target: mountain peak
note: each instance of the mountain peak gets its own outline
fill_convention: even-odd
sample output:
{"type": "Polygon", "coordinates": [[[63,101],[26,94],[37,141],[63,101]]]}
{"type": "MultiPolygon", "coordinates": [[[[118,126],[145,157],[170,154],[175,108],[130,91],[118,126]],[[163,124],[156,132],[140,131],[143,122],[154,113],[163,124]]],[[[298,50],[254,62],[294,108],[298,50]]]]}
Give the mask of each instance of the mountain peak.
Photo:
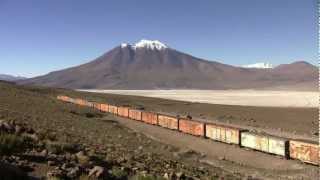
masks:
{"type": "Polygon", "coordinates": [[[241,67],[248,68],[253,68],[266,69],[273,68],[273,65],[270,63],[262,62],[260,62],[258,63],[246,65],[244,65],[241,67]]]}
{"type": "Polygon", "coordinates": [[[138,42],[132,45],[127,43],[123,43],[121,44],[121,48],[125,48],[129,46],[130,47],[135,50],[140,48],[144,48],[153,50],[157,49],[155,50],[162,50],[168,48],[168,46],[161,42],[157,40],[149,40],[143,39],[138,42]]]}

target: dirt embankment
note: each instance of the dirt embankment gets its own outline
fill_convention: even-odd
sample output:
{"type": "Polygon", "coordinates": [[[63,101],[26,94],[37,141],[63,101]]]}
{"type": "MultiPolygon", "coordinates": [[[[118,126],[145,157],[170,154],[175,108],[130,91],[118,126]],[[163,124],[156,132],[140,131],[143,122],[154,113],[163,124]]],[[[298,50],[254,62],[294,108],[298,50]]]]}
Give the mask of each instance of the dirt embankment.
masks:
{"type": "MultiPolygon", "coordinates": [[[[98,166],[104,169],[104,177],[117,179],[133,177],[141,175],[142,176],[172,177],[176,176],[192,178],[212,178],[239,179],[248,175],[242,174],[233,174],[221,168],[204,164],[197,161],[189,160],[172,155],[175,152],[179,152],[179,149],[171,145],[161,143],[151,139],[140,133],[131,130],[118,123],[113,116],[105,118],[103,114],[88,108],[82,108],[74,105],[61,102],[56,99],[57,90],[44,88],[22,87],[6,84],[0,84],[0,118],[6,122],[10,122],[14,121],[18,124],[25,124],[34,130],[38,137],[45,137],[45,141],[37,141],[28,148],[18,153],[1,156],[0,161],[0,166],[4,163],[11,163],[24,171],[33,177],[41,178],[54,175],[66,177],[73,173],[70,171],[77,171],[78,175],[87,175],[98,166]],[[59,152],[54,151],[50,148],[46,139],[52,140],[55,147],[60,147],[60,145],[69,144],[79,146],[80,148],[71,153],[63,150],[59,152]],[[87,162],[84,164],[80,163],[83,159],[87,162]],[[57,169],[59,174],[55,171],[51,171],[57,169]],[[81,160],[76,156],[81,156],[81,160]]],[[[2,174],[1,177],[9,177],[2,174]]]]}

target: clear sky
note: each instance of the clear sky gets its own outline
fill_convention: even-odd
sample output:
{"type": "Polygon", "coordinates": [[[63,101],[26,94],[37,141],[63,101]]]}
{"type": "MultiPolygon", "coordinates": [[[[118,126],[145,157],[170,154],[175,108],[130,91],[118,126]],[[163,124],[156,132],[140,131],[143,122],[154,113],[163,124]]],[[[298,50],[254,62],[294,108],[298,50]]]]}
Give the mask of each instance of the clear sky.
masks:
{"type": "Polygon", "coordinates": [[[28,76],[29,77],[47,73],[51,71],[61,69],[90,61],[123,42],[133,43],[143,38],[160,40],[175,49],[209,60],[214,60],[229,64],[239,65],[265,61],[275,64],[288,63],[298,60],[304,60],[316,65],[318,48],[317,43],[317,4],[315,0],[196,0],[81,0],[0,0],[0,73],[28,76]]]}

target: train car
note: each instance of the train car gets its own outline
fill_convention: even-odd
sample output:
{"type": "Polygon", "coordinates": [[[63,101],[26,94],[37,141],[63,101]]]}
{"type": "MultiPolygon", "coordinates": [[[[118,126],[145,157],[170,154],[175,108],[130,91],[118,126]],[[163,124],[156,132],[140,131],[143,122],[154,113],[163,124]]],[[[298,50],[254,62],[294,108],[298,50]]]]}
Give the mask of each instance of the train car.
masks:
{"type": "Polygon", "coordinates": [[[93,108],[97,110],[101,111],[101,104],[96,102],[93,102],[93,108]]]}
{"type": "Polygon", "coordinates": [[[100,111],[105,112],[109,112],[109,105],[107,104],[100,104],[100,111]]]}
{"type": "Polygon", "coordinates": [[[76,99],[75,100],[75,104],[82,106],[85,106],[85,101],[82,99],[78,98],[76,99]]]}
{"type": "Polygon", "coordinates": [[[113,105],[109,105],[108,108],[109,106],[108,111],[108,112],[116,115],[118,114],[118,107],[113,105]]]}
{"type": "Polygon", "coordinates": [[[77,100],[73,98],[70,97],[68,101],[70,103],[77,104],[77,100]]]}
{"type": "Polygon", "coordinates": [[[205,135],[205,123],[203,122],[187,119],[181,119],[180,117],[179,122],[179,131],[196,136],[199,136],[204,137],[205,135]]]}
{"type": "Polygon", "coordinates": [[[118,107],[118,114],[119,116],[128,118],[129,116],[129,108],[127,107],[118,107]]]}
{"type": "Polygon", "coordinates": [[[303,162],[310,163],[310,164],[319,165],[319,144],[310,142],[305,142],[298,140],[291,140],[289,141],[290,151],[290,158],[295,159],[297,159],[303,162]]]}
{"type": "Polygon", "coordinates": [[[286,139],[278,137],[270,136],[269,135],[268,142],[268,153],[269,153],[285,157],[285,158],[289,158],[289,141],[286,139]]]}
{"type": "Polygon", "coordinates": [[[245,147],[264,152],[268,153],[282,156],[286,158],[288,157],[288,150],[289,152],[288,145],[288,140],[282,138],[270,136],[271,135],[252,133],[254,132],[241,132],[241,146],[245,147]]]}
{"type": "Polygon", "coordinates": [[[216,141],[224,142],[224,143],[240,145],[240,132],[243,130],[236,128],[230,127],[222,125],[212,124],[207,124],[206,122],[205,135],[207,138],[212,139],[216,141]]]}
{"type": "Polygon", "coordinates": [[[158,116],[158,125],[162,127],[168,128],[169,129],[178,130],[179,128],[179,119],[176,117],[160,114],[158,116]]]}
{"type": "Polygon", "coordinates": [[[86,106],[89,107],[93,108],[93,102],[87,101],[86,102],[86,106]]]}
{"type": "Polygon", "coordinates": [[[247,132],[242,132],[241,135],[241,146],[249,148],[260,151],[267,152],[268,152],[268,137],[266,136],[260,135],[255,133],[247,132]]]}
{"type": "Polygon", "coordinates": [[[64,100],[65,96],[59,95],[58,94],[57,99],[62,101],[66,101],[64,100]]]}
{"type": "Polygon", "coordinates": [[[156,125],[158,124],[158,117],[157,113],[149,112],[142,112],[142,121],[144,121],[146,123],[156,125]]]}
{"type": "Polygon", "coordinates": [[[142,119],[142,111],[134,109],[129,109],[129,118],[132,118],[130,119],[141,121],[142,119]]]}

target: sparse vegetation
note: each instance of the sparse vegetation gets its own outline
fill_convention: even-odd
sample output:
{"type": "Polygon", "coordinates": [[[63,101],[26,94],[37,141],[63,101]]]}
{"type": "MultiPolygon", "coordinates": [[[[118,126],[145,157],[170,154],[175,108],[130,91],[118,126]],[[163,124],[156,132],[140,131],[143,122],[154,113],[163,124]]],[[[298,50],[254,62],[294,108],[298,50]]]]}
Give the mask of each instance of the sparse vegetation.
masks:
{"type": "Polygon", "coordinates": [[[127,176],[128,178],[128,173],[124,170],[121,169],[117,167],[115,167],[113,168],[111,174],[113,179],[114,178],[116,180],[124,180],[128,179],[127,176]]]}
{"type": "Polygon", "coordinates": [[[9,154],[17,153],[23,151],[26,146],[25,140],[26,139],[13,134],[1,133],[0,134],[0,155],[11,155],[9,154]]]}
{"type": "Polygon", "coordinates": [[[129,179],[132,180],[165,180],[165,178],[159,176],[147,175],[137,175],[129,179]]]}

